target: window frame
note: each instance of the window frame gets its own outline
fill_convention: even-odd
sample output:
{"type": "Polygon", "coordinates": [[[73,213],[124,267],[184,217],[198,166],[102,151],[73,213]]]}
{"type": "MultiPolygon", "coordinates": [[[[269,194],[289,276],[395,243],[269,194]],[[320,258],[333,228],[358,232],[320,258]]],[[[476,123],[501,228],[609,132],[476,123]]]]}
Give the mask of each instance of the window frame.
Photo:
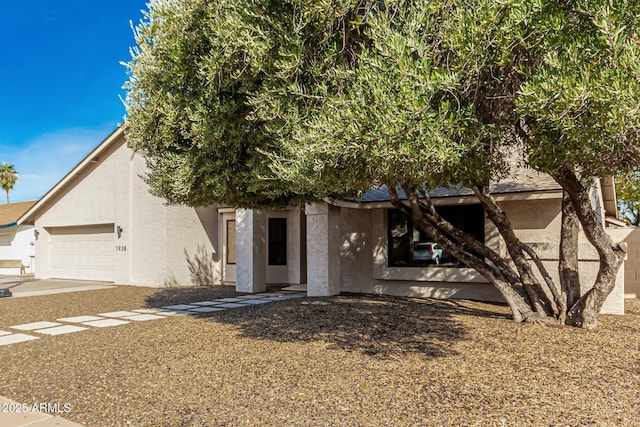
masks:
{"type": "MultiPolygon", "coordinates": [[[[425,243],[433,243],[445,252],[440,246],[440,244],[425,236],[423,232],[414,225],[411,218],[398,209],[387,209],[386,221],[387,243],[387,267],[398,268],[440,268],[463,267],[466,266],[449,254],[445,255],[452,260],[444,264],[437,264],[422,260],[416,262],[414,252],[416,244],[425,243]],[[393,227],[398,226],[402,229],[402,221],[406,224],[406,231],[400,236],[393,237],[393,227]],[[425,240],[415,240],[417,232],[418,239],[424,236],[425,240]],[[403,245],[404,240],[404,249],[398,249],[398,245],[403,245]],[[403,220],[398,221],[399,217],[403,220]]],[[[486,239],[484,210],[480,204],[467,204],[463,205],[455,205],[437,206],[436,210],[454,225],[467,232],[483,243],[486,239]]]]}

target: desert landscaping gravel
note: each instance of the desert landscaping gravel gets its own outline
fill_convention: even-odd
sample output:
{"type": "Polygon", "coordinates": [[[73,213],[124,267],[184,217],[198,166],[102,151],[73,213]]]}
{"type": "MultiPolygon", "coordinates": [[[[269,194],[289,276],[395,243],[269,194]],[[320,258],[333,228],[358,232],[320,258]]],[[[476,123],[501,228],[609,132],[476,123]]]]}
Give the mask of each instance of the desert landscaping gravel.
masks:
{"type": "MultiPolygon", "coordinates": [[[[640,300],[627,300],[625,316],[601,315],[597,331],[512,322],[504,306],[465,301],[455,301],[363,295],[342,295],[334,297],[293,299],[193,316],[173,317],[64,334],[0,347],[0,395],[24,404],[65,402],[72,410],[63,417],[88,426],[545,426],[640,426],[640,300]]],[[[14,325],[123,310],[179,304],[236,296],[233,287],[215,287],[160,289],[130,287],[0,300],[0,331],[14,325]]]]}

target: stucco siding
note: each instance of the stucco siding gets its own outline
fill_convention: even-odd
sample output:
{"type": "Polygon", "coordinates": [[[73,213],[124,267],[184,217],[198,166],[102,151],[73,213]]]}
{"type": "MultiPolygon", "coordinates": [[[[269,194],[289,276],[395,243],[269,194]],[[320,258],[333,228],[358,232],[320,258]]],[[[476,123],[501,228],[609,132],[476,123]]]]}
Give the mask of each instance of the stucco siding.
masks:
{"type": "Polygon", "coordinates": [[[85,171],[78,175],[68,187],[47,204],[46,210],[39,218],[39,226],[53,227],[114,223],[115,219],[115,208],[114,197],[115,175],[128,172],[122,165],[123,149],[114,147],[103,155],[85,171]]]}
{"type": "Polygon", "coordinates": [[[156,286],[188,285],[202,283],[197,270],[203,268],[202,261],[209,261],[208,283],[219,282],[219,263],[215,256],[217,252],[217,214],[214,208],[196,209],[185,207],[169,206],[161,199],[150,194],[146,183],[141,178],[146,172],[145,160],[134,153],[125,142],[122,133],[83,169],[51,197],[35,218],[35,225],[40,234],[36,243],[36,278],[51,278],[52,251],[51,236],[60,227],[72,227],[105,224],[110,224],[113,230],[113,281],[118,284],[156,286]]]}
{"type": "Polygon", "coordinates": [[[132,159],[133,165],[131,172],[131,185],[128,190],[131,195],[129,220],[123,233],[128,240],[127,250],[130,264],[127,284],[152,286],[171,285],[178,285],[182,281],[180,277],[173,277],[168,274],[165,263],[167,250],[166,222],[167,210],[160,199],[149,194],[147,185],[139,176],[145,172],[144,160],[137,155],[132,159]]]}
{"type": "MultiPolygon", "coordinates": [[[[341,241],[336,243],[341,247],[340,267],[341,275],[341,291],[444,298],[461,298],[491,301],[502,301],[501,295],[475,270],[468,268],[444,267],[390,267],[388,262],[387,209],[351,209],[342,207],[341,212],[341,241]]],[[[538,250],[548,271],[554,279],[558,282],[558,245],[561,222],[560,199],[543,199],[502,202],[500,206],[507,214],[518,236],[538,250]]],[[[586,292],[593,284],[599,267],[597,255],[585,237],[580,236],[580,269],[583,287],[582,292],[586,292]]],[[[618,284],[607,300],[603,309],[605,313],[623,313],[624,307],[623,266],[618,275],[618,284]]],[[[503,242],[492,224],[487,221],[485,227],[485,242],[507,259],[508,255],[503,242]]]]}
{"type": "Polygon", "coordinates": [[[340,244],[341,276],[342,290],[349,292],[356,292],[371,286],[373,262],[372,253],[371,211],[343,208],[341,213],[343,223],[342,230],[342,240],[340,244]]]}
{"type": "Polygon", "coordinates": [[[196,209],[176,206],[168,206],[166,220],[166,260],[167,276],[179,278],[184,282],[178,284],[210,285],[220,283],[219,267],[217,262],[218,244],[217,235],[212,234],[217,228],[217,210],[213,207],[196,209]]]}
{"type": "Polygon", "coordinates": [[[615,242],[625,242],[627,245],[627,256],[624,265],[624,277],[625,287],[624,292],[630,296],[640,297],[640,228],[630,227],[625,228],[610,228],[606,230],[615,242]]]}

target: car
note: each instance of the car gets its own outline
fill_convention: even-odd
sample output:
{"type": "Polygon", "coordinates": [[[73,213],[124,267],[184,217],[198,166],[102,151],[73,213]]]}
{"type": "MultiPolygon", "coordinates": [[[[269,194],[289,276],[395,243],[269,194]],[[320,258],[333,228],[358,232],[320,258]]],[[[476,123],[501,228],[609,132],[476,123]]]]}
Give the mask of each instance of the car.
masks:
{"type": "Polygon", "coordinates": [[[413,250],[413,261],[415,262],[424,263],[422,262],[429,263],[440,264],[443,257],[443,251],[436,242],[415,242],[413,250]]]}

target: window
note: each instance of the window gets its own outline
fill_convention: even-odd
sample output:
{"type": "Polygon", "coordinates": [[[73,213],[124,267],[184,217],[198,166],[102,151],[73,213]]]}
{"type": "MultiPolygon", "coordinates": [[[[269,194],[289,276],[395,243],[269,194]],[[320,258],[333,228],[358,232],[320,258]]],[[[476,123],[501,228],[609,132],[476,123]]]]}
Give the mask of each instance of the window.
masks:
{"type": "MultiPolygon", "coordinates": [[[[447,253],[423,232],[413,225],[412,220],[399,210],[388,210],[388,256],[389,265],[394,267],[409,266],[459,266],[460,262],[447,253]]],[[[479,241],[484,242],[484,213],[481,205],[465,205],[463,206],[445,206],[436,208],[437,212],[444,218],[460,229],[475,237],[479,241]]]]}
{"type": "Polygon", "coordinates": [[[287,265],[287,223],[286,218],[268,218],[268,265],[287,265]]]}

